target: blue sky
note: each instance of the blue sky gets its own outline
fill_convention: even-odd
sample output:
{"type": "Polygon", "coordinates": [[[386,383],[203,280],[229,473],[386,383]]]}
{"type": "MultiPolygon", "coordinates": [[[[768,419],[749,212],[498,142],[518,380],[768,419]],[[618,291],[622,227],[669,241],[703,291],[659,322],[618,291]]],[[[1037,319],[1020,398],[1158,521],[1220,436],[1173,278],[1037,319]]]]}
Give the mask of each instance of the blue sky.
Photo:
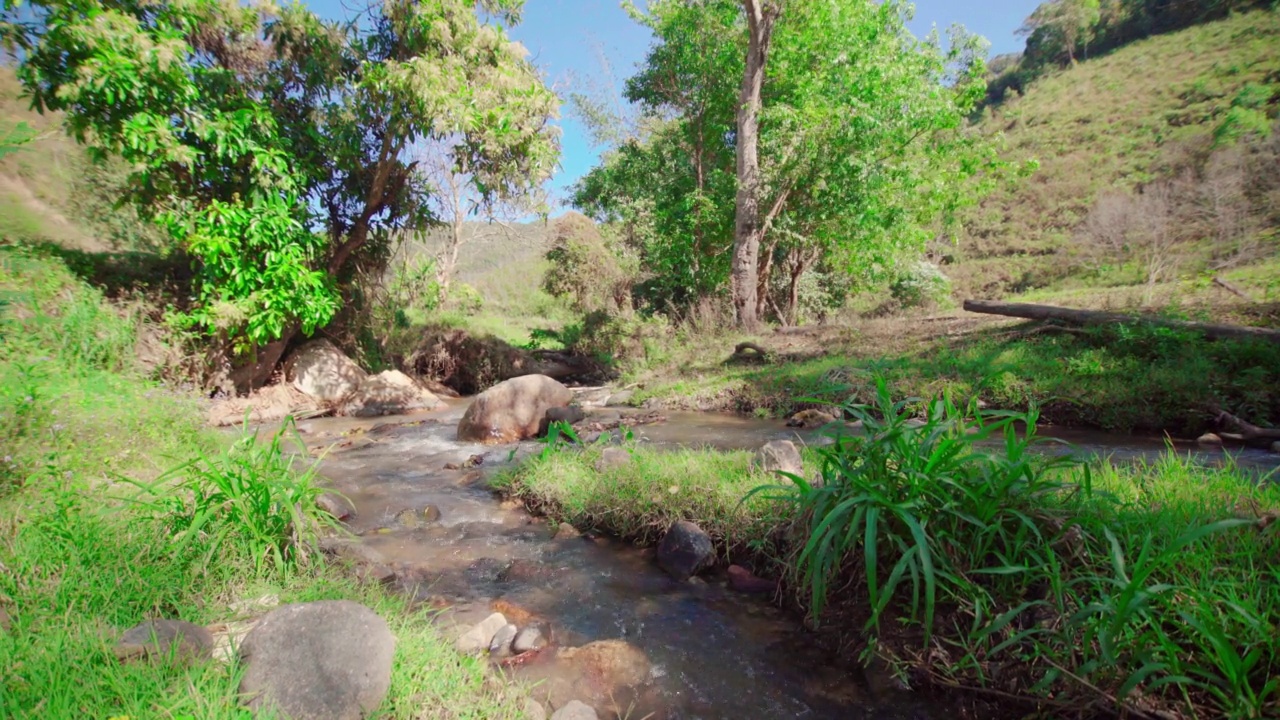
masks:
{"type": "MultiPolygon", "coordinates": [[[[578,77],[600,75],[602,56],[610,65],[619,84],[632,73],[647,51],[652,39],[647,29],[632,21],[622,9],[618,0],[526,0],[523,23],[512,30],[511,35],[529,49],[531,58],[544,74],[547,82],[564,97],[578,77]]],[[[1041,0],[917,0],[915,18],[910,27],[918,37],[927,34],[935,25],[943,31],[955,22],[990,40],[993,55],[1021,49],[1023,42],[1013,34],[1041,0]]],[[[566,112],[559,122],[563,130],[561,167],[552,182],[553,197],[563,198],[565,190],[590,169],[598,159],[600,148],[592,147],[582,127],[566,112]]],[[[344,16],[340,0],[306,0],[317,13],[333,17],[344,16]]]]}

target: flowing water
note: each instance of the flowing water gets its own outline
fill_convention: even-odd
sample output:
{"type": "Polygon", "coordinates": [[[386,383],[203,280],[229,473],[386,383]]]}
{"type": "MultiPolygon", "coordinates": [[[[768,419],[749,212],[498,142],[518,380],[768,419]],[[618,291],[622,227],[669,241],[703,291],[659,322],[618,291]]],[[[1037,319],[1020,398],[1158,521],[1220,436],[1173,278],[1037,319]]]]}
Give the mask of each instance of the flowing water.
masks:
{"type": "MultiPolygon", "coordinates": [[[[553,539],[546,523],[485,490],[481,475],[538,450],[537,443],[492,448],[457,442],[455,428],[467,401],[454,401],[447,409],[415,417],[408,425],[379,420],[319,419],[299,424],[311,448],[331,448],[321,468],[331,484],[354,502],[358,513],[350,525],[380,561],[396,570],[398,589],[441,609],[440,622],[464,629],[499,608],[518,624],[540,624],[558,647],[574,647],[598,640],[624,640],[649,659],[638,687],[614,687],[581,666],[555,660],[554,652],[514,668],[515,676],[540,683],[537,690],[557,705],[576,697],[607,711],[602,717],[669,719],[763,719],[944,718],[948,711],[896,689],[892,682],[843,670],[854,663],[825,654],[808,630],[764,600],[734,593],[720,577],[678,583],[658,569],[649,552],[604,538],[553,539]],[[410,529],[394,520],[402,509],[421,510],[429,505],[439,509],[439,519],[410,529]],[[477,469],[445,469],[446,464],[462,465],[475,454],[483,458],[477,469]]],[[[697,445],[729,449],[751,449],[776,438],[818,442],[819,434],[795,431],[778,422],[702,413],[670,413],[666,422],[636,428],[636,440],[660,446],[697,445]]],[[[1054,434],[1074,444],[1077,452],[1105,454],[1121,459],[1155,458],[1165,450],[1164,441],[1075,432],[1054,434]]],[[[1274,467],[1276,455],[1246,451],[1237,460],[1245,466],[1274,467]]],[[[1211,462],[1222,455],[1200,451],[1211,462]]]]}

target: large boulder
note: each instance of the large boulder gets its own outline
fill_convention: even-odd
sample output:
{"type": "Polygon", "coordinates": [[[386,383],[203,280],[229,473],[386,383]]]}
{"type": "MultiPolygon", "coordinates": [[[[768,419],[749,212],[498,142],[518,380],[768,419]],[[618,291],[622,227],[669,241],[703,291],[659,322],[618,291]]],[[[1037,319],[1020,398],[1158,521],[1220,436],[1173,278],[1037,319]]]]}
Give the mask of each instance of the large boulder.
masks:
{"type": "Polygon", "coordinates": [[[771,441],[758,449],[752,466],[762,471],[772,473],[779,472],[802,476],[804,471],[802,457],[797,447],[790,441],[771,441]]]}
{"type": "Polygon", "coordinates": [[[507,443],[536,437],[548,409],[568,406],[573,396],[568,388],[551,378],[540,375],[529,375],[505,381],[481,393],[468,408],[458,426],[458,439],[466,442],[507,443]]]}
{"type": "Polygon", "coordinates": [[[677,580],[683,581],[712,565],[716,556],[710,536],[697,525],[688,521],[678,521],[672,525],[659,544],[657,555],[658,564],[670,575],[677,580]]]}
{"type": "Polygon", "coordinates": [[[396,415],[435,409],[442,405],[442,401],[412,378],[397,370],[389,370],[364,378],[350,395],[343,400],[339,414],[358,417],[374,417],[386,415],[396,415]]]}
{"type": "Polygon", "coordinates": [[[240,687],[244,702],[254,710],[272,708],[279,717],[291,720],[359,720],[373,714],[383,701],[390,684],[395,639],[385,621],[367,607],[351,601],[340,600],[288,605],[267,614],[249,633],[239,649],[244,672],[240,687]]]}
{"type": "Polygon", "coordinates": [[[356,391],[366,376],[365,372],[327,339],[318,339],[309,342],[296,349],[286,362],[284,370],[286,379],[307,396],[324,403],[337,404],[356,391]]]}

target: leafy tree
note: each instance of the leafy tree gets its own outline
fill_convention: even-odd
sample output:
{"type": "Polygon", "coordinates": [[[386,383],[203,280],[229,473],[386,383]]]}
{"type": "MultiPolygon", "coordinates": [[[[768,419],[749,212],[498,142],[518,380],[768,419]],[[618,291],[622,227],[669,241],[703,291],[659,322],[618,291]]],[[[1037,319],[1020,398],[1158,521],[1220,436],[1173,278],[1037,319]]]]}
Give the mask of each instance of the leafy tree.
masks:
{"type": "Polygon", "coordinates": [[[118,154],[131,164],[130,199],[162,224],[173,242],[187,248],[198,264],[197,298],[183,322],[230,339],[243,352],[272,342],[275,358],[295,331],[310,332],[330,321],[357,266],[384,263],[392,233],[432,222],[429,185],[406,150],[419,140],[450,138],[453,154],[486,204],[516,193],[546,177],[556,160],[556,139],[547,124],[557,105],[518,45],[508,40],[500,26],[483,22],[477,10],[510,23],[518,20],[521,0],[441,0],[429,3],[391,0],[345,23],[323,21],[302,7],[209,0],[157,4],[143,0],[36,0],[22,13],[7,0],[3,19],[7,43],[24,49],[19,74],[37,109],[64,111],[70,132],[99,156],[118,154]]]}
{"type": "Polygon", "coordinates": [[[720,291],[731,282],[739,322],[749,323],[772,304],[779,319],[795,318],[800,278],[820,265],[851,279],[884,278],[899,256],[916,254],[981,188],[973,179],[998,166],[991,146],[965,128],[965,118],[984,91],[980,41],[959,31],[945,54],[935,38],[920,42],[906,31],[907,6],[893,2],[798,3],[781,6],[771,30],[759,114],[759,176],[756,190],[758,255],[747,268],[730,249],[742,249],[741,98],[751,29],[740,3],[729,0],[690,3],[669,0],[651,3],[644,19],[659,39],[640,72],[627,83],[628,97],[667,121],[647,137],[632,140],[611,154],[577,187],[576,205],[598,219],[633,225],[644,256],[642,266],[656,276],[640,296],[663,278],[668,302],[688,301],[720,291]],[[788,283],[770,282],[775,271],[789,274],[788,283]],[[779,286],[788,289],[780,299],[770,291],[779,286]],[[740,283],[749,276],[754,287],[748,292],[740,283]]]}
{"type": "Polygon", "coordinates": [[[1046,30],[1055,34],[1066,51],[1070,62],[1075,63],[1075,52],[1077,48],[1083,46],[1086,56],[1089,38],[1101,19],[1101,8],[1099,0],[1051,0],[1036,8],[1019,30],[1019,34],[1030,35],[1040,30],[1046,30]]]}
{"type": "Polygon", "coordinates": [[[628,279],[617,259],[607,246],[593,221],[583,215],[571,212],[556,220],[552,227],[551,248],[546,255],[551,264],[544,277],[543,288],[547,293],[557,297],[570,297],[575,309],[583,313],[612,310],[624,312],[629,310],[629,292],[628,279]]]}

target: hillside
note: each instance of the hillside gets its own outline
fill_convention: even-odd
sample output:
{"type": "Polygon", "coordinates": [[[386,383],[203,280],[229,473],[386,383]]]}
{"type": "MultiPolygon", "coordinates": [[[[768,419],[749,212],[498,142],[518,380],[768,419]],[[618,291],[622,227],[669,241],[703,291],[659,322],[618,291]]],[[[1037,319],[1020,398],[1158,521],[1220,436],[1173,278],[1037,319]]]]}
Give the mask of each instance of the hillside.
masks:
{"type": "Polygon", "coordinates": [[[1251,84],[1269,90],[1273,108],[1280,91],[1280,11],[1258,11],[1144,40],[1037,80],[1024,95],[987,112],[980,125],[985,133],[1004,133],[1009,161],[1037,160],[1040,169],[1029,178],[999,190],[971,213],[958,246],[943,249],[959,296],[998,296],[1040,288],[1137,284],[1142,280],[1139,268],[1118,266],[1115,253],[1098,251],[1081,231],[1098,197],[1133,190],[1158,179],[1184,174],[1202,185],[1246,182],[1245,191],[1271,193],[1269,197],[1254,197],[1247,236],[1227,239],[1231,242],[1252,244],[1246,256],[1232,257],[1220,233],[1200,233],[1200,237],[1183,239],[1178,274],[1184,278],[1202,271],[1259,264],[1277,252],[1277,190],[1254,176],[1230,177],[1231,164],[1264,163],[1253,172],[1275,172],[1276,142],[1254,143],[1232,151],[1211,152],[1212,135],[1244,87],[1251,84]]]}

